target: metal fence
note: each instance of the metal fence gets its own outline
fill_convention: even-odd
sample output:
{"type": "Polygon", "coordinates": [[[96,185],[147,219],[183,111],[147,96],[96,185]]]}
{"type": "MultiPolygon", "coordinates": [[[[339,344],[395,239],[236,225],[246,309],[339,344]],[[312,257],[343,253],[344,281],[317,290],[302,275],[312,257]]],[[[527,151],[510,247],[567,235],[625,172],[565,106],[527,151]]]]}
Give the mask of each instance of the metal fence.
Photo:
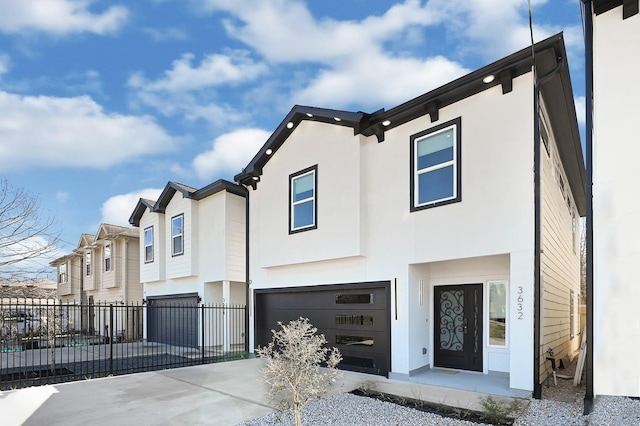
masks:
{"type": "Polygon", "coordinates": [[[194,365],[243,358],[247,356],[245,329],[246,307],[242,305],[163,305],[145,304],[133,305],[98,303],[85,304],[61,303],[50,300],[13,301],[0,299],[0,390],[16,389],[30,386],[194,365]]]}

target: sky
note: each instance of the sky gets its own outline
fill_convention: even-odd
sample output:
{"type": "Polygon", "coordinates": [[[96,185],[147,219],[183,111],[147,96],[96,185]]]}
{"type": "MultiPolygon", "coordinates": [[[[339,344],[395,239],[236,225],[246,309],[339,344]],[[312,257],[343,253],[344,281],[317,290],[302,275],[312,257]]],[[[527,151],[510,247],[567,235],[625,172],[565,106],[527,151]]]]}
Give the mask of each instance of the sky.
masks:
{"type": "MultiPolygon", "coordinates": [[[[134,0],[0,0],[0,178],[40,199],[41,215],[54,217],[61,233],[60,254],[76,249],[81,233],[96,233],[101,222],[126,226],[139,197],[155,199],[170,180],[200,188],[220,178],[231,180],[246,165],[295,104],[352,111],[372,112],[391,108],[530,45],[528,0],[134,0]]],[[[530,0],[535,41],[563,31],[579,121],[584,126],[584,49],[580,0],[530,0]]]]}

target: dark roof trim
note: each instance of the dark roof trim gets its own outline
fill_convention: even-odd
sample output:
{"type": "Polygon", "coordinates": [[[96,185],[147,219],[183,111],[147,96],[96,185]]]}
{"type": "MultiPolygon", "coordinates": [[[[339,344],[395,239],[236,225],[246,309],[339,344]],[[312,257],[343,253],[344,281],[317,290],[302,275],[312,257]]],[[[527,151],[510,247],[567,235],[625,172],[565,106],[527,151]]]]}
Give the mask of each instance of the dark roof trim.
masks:
{"type": "Polygon", "coordinates": [[[594,8],[594,13],[597,15],[607,12],[619,6],[623,6],[623,20],[633,16],[638,14],[640,11],[640,0],[593,0],[594,8]]]}
{"type": "MultiPolygon", "coordinates": [[[[296,105],[290,112],[243,171],[235,177],[236,182],[255,189],[262,173],[264,166],[281,146],[302,120],[311,120],[352,127],[355,134],[361,134],[365,136],[376,136],[378,142],[384,141],[386,131],[428,114],[432,122],[439,121],[439,111],[443,108],[500,84],[503,94],[511,93],[514,79],[520,76],[531,72],[532,64],[531,46],[517,52],[391,109],[387,110],[382,109],[371,114],[306,107],[296,105]],[[489,75],[495,77],[487,84],[482,80],[489,75]]],[[[552,125],[558,140],[566,141],[561,149],[560,155],[566,167],[570,167],[570,183],[580,215],[584,214],[586,201],[584,164],[568,67],[564,65],[560,71],[541,90],[542,95],[546,100],[550,114],[556,119],[552,125]]],[[[539,42],[534,45],[537,75],[544,75],[556,67],[562,61],[567,62],[562,32],[539,42]]]]}
{"type": "Polygon", "coordinates": [[[223,179],[220,179],[200,189],[196,189],[176,182],[168,182],[158,199],[154,204],[151,200],[140,198],[132,214],[129,219],[129,223],[134,226],[139,226],[139,221],[147,208],[150,212],[163,213],[168,204],[176,192],[180,192],[184,197],[198,201],[222,191],[225,191],[241,197],[246,198],[248,192],[245,187],[223,179]]]}
{"type": "Polygon", "coordinates": [[[295,105],[272,134],[260,150],[243,170],[243,171],[235,176],[234,180],[242,185],[255,187],[262,173],[262,169],[269,159],[280,147],[302,120],[307,120],[349,127],[354,128],[354,134],[358,134],[363,121],[369,115],[361,112],[353,112],[305,106],[295,105]]]}

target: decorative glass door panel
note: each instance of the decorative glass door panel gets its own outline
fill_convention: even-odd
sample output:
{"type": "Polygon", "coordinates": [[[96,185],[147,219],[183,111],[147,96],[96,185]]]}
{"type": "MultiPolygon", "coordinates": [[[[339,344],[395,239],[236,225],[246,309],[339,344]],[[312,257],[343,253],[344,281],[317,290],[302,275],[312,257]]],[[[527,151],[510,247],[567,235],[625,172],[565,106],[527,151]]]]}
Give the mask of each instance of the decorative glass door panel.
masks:
{"type": "Polygon", "coordinates": [[[466,285],[442,286],[435,287],[434,308],[435,366],[478,371],[482,371],[482,335],[482,284],[468,284],[466,285]]]}

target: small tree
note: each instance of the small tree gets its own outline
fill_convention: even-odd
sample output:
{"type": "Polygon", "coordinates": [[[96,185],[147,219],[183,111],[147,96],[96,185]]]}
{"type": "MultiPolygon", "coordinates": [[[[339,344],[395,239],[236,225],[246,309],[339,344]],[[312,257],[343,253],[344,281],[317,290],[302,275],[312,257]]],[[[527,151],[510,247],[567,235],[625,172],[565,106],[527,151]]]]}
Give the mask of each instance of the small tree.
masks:
{"type": "Polygon", "coordinates": [[[40,335],[46,336],[51,355],[51,371],[55,376],[56,362],[56,337],[64,331],[64,322],[63,317],[56,312],[57,305],[46,305],[46,313],[40,320],[40,335]]]}
{"type": "Polygon", "coordinates": [[[267,346],[258,348],[257,353],[259,357],[266,359],[265,367],[260,371],[263,375],[262,381],[270,386],[269,395],[270,399],[279,403],[282,408],[293,408],[296,426],[301,426],[300,411],[309,403],[324,396],[330,384],[334,382],[340,373],[335,369],[342,358],[338,349],[334,347],[330,350],[324,346],[327,342],[323,334],[316,334],[317,328],[310,324],[308,318],[300,318],[283,325],[281,321],[277,323],[282,329],[278,331],[272,330],[273,339],[267,346]],[[320,370],[323,363],[329,368],[324,371],[320,370]]]}

